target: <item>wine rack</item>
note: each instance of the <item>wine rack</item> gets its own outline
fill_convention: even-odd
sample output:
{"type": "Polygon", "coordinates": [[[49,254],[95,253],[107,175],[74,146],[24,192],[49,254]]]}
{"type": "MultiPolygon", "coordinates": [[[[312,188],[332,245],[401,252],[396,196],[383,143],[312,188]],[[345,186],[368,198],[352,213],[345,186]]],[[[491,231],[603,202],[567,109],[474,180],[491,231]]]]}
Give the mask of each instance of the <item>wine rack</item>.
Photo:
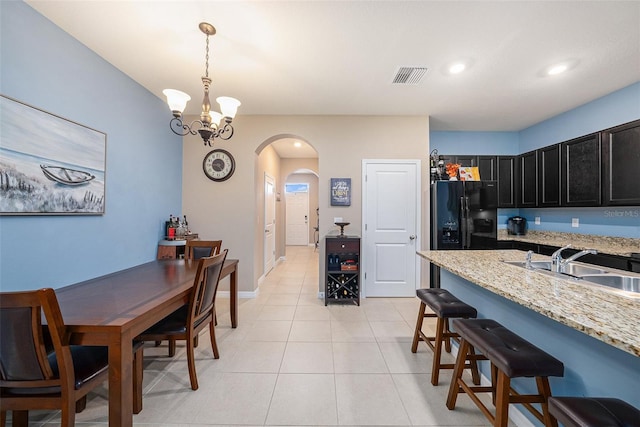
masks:
{"type": "Polygon", "coordinates": [[[329,303],[342,303],[359,305],[360,293],[360,277],[359,273],[360,241],[360,237],[344,236],[332,236],[326,237],[325,288],[325,306],[329,303]]]}

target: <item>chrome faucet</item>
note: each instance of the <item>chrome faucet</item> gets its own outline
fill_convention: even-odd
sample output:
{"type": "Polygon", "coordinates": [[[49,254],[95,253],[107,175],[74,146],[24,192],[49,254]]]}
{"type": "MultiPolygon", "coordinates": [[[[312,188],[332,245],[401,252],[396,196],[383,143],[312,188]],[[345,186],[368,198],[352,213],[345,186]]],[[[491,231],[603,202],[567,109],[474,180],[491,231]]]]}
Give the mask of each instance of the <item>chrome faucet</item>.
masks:
{"type": "Polygon", "coordinates": [[[565,250],[572,247],[572,245],[568,245],[561,248],[554,252],[551,256],[551,271],[561,273],[563,270],[565,265],[587,254],[597,254],[597,250],[593,249],[589,249],[583,250],[573,255],[566,259],[563,259],[561,253],[565,250]]]}
{"type": "Polygon", "coordinates": [[[533,253],[535,253],[531,250],[529,250],[526,255],[525,262],[525,268],[528,269],[532,269],[531,262],[533,253]]]}

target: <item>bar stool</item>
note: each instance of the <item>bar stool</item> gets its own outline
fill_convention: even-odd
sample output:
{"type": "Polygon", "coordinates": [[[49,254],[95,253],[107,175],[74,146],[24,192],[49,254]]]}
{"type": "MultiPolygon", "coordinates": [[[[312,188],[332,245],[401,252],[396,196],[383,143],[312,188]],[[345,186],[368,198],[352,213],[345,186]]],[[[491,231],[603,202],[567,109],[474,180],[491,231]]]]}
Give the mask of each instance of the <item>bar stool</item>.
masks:
{"type": "MultiPolygon", "coordinates": [[[[416,289],[416,295],[421,301],[417,319],[411,351],[416,354],[419,341],[424,341],[434,353],[431,377],[431,383],[438,386],[440,369],[453,369],[455,364],[441,364],[442,343],[449,354],[451,350],[451,338],[459,342],[458,334],[449,330],[449,318],[476,318],[477,312],[475,308],[459,300],[448,291],[442,288],[416,289]],[[422,332],[423,319],[437,317],[435,336],[428,336],[422,332]],[[427,305],[433,312],[426,312],[427,305]]],[[[474,384],[480,384],[480,378],[475,359],[471,358],[469,364],[465,366],[471,369],[474,384]]],[[[471,355],[475,352],[470,348],[471,355]]]]}
{"type": "Polygon", "coordinates": [[[640,427],[640,410],[619,399],[613,398],[571,397],[549,397],[549,410],[552,416],[554,417],[566,427],[594,427],[609,426],[632,427],[640,427]]]}
{"type": "Polygon", "coordinates": [[[491,319],[454,319],[451,324],[460,336],[461,342],[446,405],[450,410],[454,409],[458,393],[466,392],[482,412],[495,426],[506,427],[508,423],[508,410],[510,402],[522,404],[547,427],[557,427],[557,421],[549,414],[548,400],[551,395],[548,377],[553,376],[563,377],[564,369],[563,363],[491,319]],[[470,386],[463,381],[462,374],[470,345],[480,352],[482,357],[491,362],[491,371],[492,383],[490,387],[478,387],[470,386]],[[510,380],[517,377],[535,377],[538,394],[520,394],[511,388],[510,380]],[[480,392],[491,392],[495,409],[495,415],[482,403],[476,394],[480,392]],[[542,413],[530,404],[541,403],[542,413]]]}

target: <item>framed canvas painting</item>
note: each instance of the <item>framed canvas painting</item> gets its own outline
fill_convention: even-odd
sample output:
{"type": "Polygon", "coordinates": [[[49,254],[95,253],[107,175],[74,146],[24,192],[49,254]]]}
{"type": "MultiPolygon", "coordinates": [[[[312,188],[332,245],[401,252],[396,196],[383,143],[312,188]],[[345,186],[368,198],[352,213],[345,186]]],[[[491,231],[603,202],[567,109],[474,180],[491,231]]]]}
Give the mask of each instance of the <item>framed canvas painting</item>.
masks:
{"type": "Polygon", "coordinates": [[[67,215],[71,214],[94,215],[104,214],[105,206],[106,134],[7,97],[0,94],[0,183],[0,215],[67,215]]]}

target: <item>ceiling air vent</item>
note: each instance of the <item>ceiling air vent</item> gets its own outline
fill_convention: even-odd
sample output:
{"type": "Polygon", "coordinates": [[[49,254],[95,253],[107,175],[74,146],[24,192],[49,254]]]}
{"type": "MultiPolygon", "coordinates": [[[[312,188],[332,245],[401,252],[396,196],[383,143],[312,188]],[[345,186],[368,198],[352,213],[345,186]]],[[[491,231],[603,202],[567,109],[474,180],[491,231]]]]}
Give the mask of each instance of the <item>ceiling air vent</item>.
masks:
{"type": "Polygon", "coordinates": [[[426,67],[400,67],[394,77],[392,83],[395,84],[415,85],[419,84],[422,78],[428,70],[426,67]]]}

